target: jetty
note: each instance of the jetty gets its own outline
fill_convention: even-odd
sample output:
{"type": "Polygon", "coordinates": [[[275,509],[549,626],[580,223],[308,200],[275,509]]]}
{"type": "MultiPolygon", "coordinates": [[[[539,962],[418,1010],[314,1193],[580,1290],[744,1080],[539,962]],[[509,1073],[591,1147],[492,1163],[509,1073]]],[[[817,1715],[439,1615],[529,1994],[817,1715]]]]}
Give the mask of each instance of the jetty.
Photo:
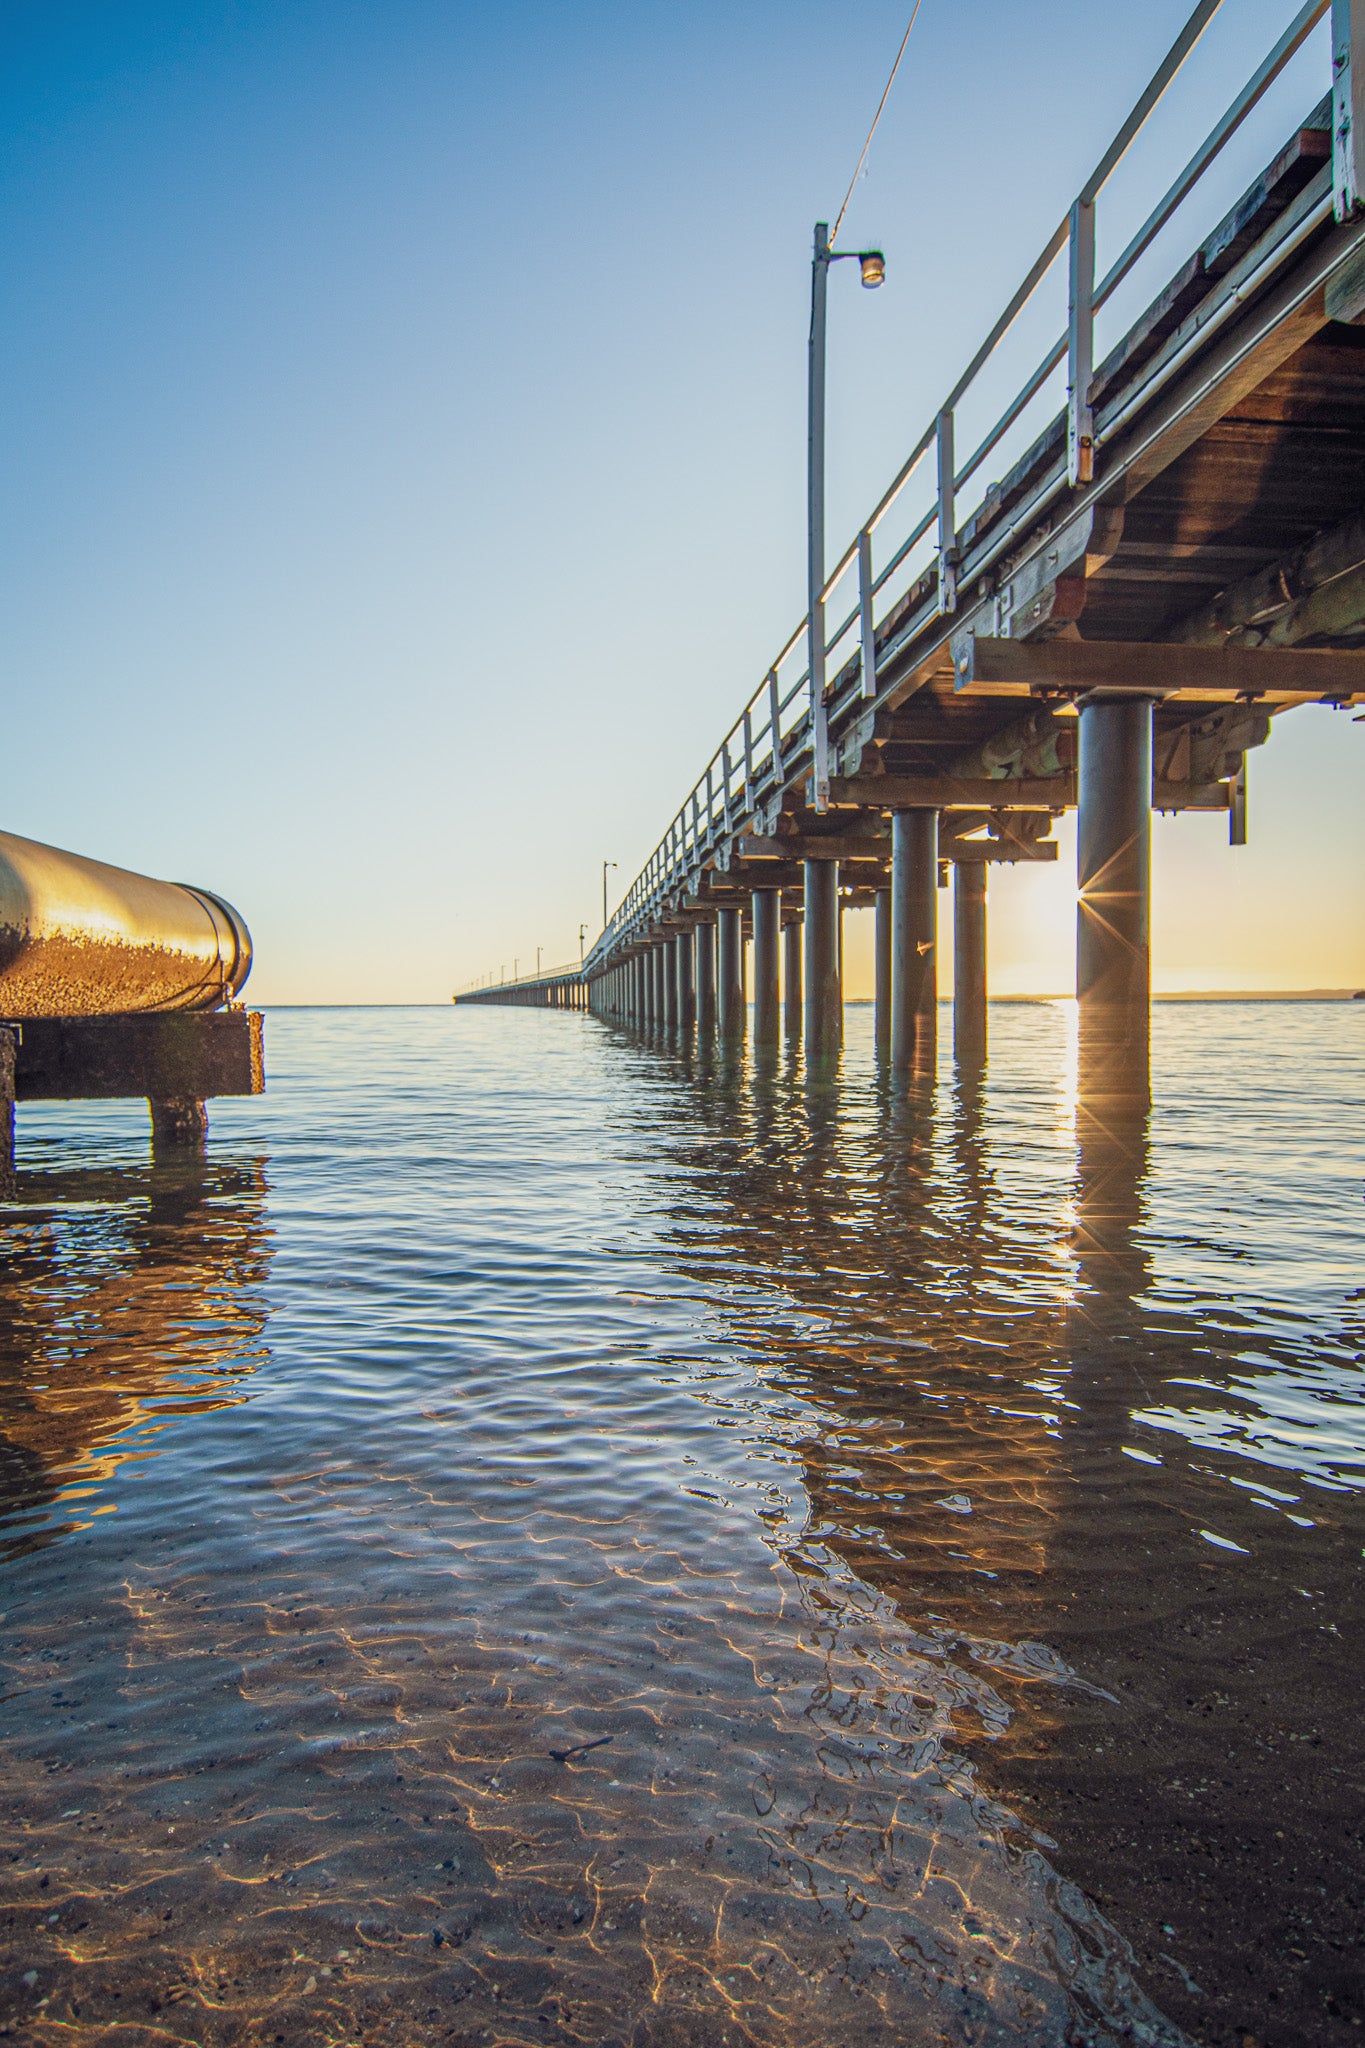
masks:
{"type": "Polygon", "coordinates": [[[460,991],[458,1002],[583,1007],[635,1026],[708,1032],[769,1047],[797,1039],[812,1060],[837,1051],[842,1031],[841,911],[875,905],[877,1048],[894,1073],[931,1072],[936,1050],[938,890],[953,888],[955,1054],[970,1064],[987,1051],[987,878],[992,864],[1056,861],[1055,820],[1078,811],[1076,991],[1092,1090],[1144,1094],[1149,1070],[1151,811],[1223,812],[1234,849],[1249,833],[1247,762],[1293,706],[1359,704],[1365,685],[1365,0],[1318,0],[1297,10],[1230,104],[1209,107],[1207,132],[1106,271],[1096,267],[1096,230],[1112,175],[1162,100],[1218,3],[1203,0],[879,499],[826,572],[823,525],[823,291],[834,252],[816,227],[812,337],[810,600],[580,966],[460,991]],[[1179,223],[1250,114],[1325,17],[1331,30],[1330,76],[1259,174],[1117,335],[1105,336],[1105,312],[1151,249],[1179,246],[1179,223]],[[1066,267],[1065,326],[965,456],[958,420],[1000,368],[1025,312],[1066,267]],[[1064,377],[1065,398],[994,481],[990,474],[1064,377]]]}

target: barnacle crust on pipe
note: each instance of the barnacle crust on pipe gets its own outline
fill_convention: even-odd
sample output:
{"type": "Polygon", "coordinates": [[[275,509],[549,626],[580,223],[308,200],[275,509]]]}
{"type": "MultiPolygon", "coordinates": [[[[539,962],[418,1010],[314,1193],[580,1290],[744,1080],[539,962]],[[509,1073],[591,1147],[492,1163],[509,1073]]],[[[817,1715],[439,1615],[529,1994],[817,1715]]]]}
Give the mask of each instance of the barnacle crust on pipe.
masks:
{"type": "Polygon", "coordinates": [[[252,958],[251,938],[242,917],[222,899],[204,889],[157,880],[0,831],[0,1018],[75,1017],[218,1008],[233,999],[246,981],[252,958]]]}

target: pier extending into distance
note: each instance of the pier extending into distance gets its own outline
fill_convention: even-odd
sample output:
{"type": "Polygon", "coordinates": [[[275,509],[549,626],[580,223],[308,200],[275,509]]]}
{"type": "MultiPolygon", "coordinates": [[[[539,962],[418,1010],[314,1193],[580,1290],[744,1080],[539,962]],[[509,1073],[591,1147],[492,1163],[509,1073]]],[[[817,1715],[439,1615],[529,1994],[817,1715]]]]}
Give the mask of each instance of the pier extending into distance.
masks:
{"type": "Polygon", "coordinates": [[[1056,860],[1055,819],[1079,811],[1077,961],[1083,1081],[1091,1093],[1145,1096],[1149,1080],[1151,810],[1225,812],[1234,848],[1248,835],[1246,764],[1283,712],[1305,702],[1347,707],[1365,697],[1365,0],[1314,0],[1300,9],[1106,273],[1096,274],[1096,216],[1108,181],[1219,4],[1203,0],[992,330],[858,531],[679,809],[580,968],[460,992],[457,1001],[578,1005],[634,1025],[745,1036],[745,942],[756,1045],[799,1039],[812,1060],[836,1051],[842,1033],[841,909],[875,904],[877,1048],[895,1073],[930,1073],[935,1058],[938,891],[952,875],[955,952],[954,1045],[960,1062],[979,1063],[986,1050],[987,875],[991,863],[1056,860]],[[1164,253],[1180,246],[1178,220],[1241,125],[1325,15],[1333,49],[1325,91],[1227,214],[1172,271],[1164,253]],[[957,424],[1025,309],[1066,257],[1067,326],[964,461],[957,424]],[[1096,319],[1133,278],[1162,284],[1097,361],[1096,319]],[[1007,458],[1065,373],[1066,402],[993,483],[978,484],[986,464],[1007,458]]]}

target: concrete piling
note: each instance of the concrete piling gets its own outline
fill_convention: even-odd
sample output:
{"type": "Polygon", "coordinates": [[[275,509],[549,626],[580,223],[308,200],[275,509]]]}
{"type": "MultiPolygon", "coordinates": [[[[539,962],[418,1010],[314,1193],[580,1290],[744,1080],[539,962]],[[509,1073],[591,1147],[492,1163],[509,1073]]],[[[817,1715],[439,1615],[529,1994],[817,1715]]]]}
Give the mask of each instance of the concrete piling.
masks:
{"type": "Polygon", "coordinates": [[[776,1046],[780,1038],[780,957],[781,893],[779,889],[755,889],[752,894],[753,948],[753,1036],[756,1045],[776,1046]]]}
{"type": "Polygon", "coordinates": [[[876,893],[874,951],[874,1034],[876,1053],[879,1060],[885,1060],[890,1052],[892,1007],[891,942],[892,922],[890,889],[882,888],[876,893]]]}
{"type": "Polygon", "coordinates": [[[1150,925],[1151,891],[1152,700],[1128,697],[1084,702],[1079,712],[1076,969],[1083,1093],[1147,1100],[1150,1090],[1150,925]]]}
{"type": "Polygon", "coordinates": [[[891,1010],[890,1061],[894,1070],[933,1071],[936,1042],[936,941],[938,857],[938,811],[918,808],[892,814],[891,959],[891,1010]]]}
{"type": "Polygon", "coordinates": [[[783,931],[783,974],[784,1034],[789,1043],[799,1043],[803,1029],[803,927],[800,915],[790,917],[783,931]]]}
{"type": "Polygon", "coordinates": [[[842,1040],[842,991],[840,971],[840,915],[837,861],[825,859],[804,861],[804,1040],[807,1059],[820,1059],[838,1051],[842,1040]]]}
{"type": "Polygon", "coordinates": [[[697,1022],[699,1033],[709,1036],[715,1032],[717,1019],[716,1010],[716,926],[709,918],[697,924],[695,937],[696,955],[695,961],[697,1022]]]}
{"type": "Polygon", "coordinates": [[[678,939],[674,933],[664,940],[660,948],[663,982],[662,993],[663,1023],[665,1030],[672,1031],[676,1029],[678,1021],[678,974],[677,961],[678,939]]]}
{"type": "Polygon", "coordinates": [[[678,933],[676,938],[677,1016],[679,1029],[688,1033],[694,1028],[696,1020],[696,1004],[694,970],[695,948],[693,928],[685,926],[678,933]]]}
{"type": "Polygon", "coordinates": [[[726,907],[719,910],[717,916],[717,1006],[719,1035],[725,1040],[742,1041],[745,1029],[745,992],[744,985],[742,912],[737,908],[726,907]]]}
{"type": "Polygon", "coordinates": [[[953,1022],[955,1059],[960,1067],[979,1066],[985,1059],[987,1047],[987,934],[986,863],[982,862],[958,862],[954,869],[954,955],[953,1022]]]}

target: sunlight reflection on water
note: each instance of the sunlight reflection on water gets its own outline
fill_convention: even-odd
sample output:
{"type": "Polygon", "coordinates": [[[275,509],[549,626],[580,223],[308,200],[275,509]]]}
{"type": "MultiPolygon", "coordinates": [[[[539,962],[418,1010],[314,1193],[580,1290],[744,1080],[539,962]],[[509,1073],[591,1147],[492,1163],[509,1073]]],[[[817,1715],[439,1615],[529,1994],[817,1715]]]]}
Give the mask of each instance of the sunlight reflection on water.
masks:
{"type": "Polygon", "coordinates": [[[1077,1179],[1069,1005],[999,1008],[985,1092],[942,1084],[931,1108],[880,1095],[860,1011],[838,1083],[812,1089],[784,1063],[679,1058],[572,1015],[476,1010],[275,1013],[265,1101],[218,1105],[208,1162],[150,1170],[130,1106],[24,1114],[0,1337],[7,1893],[14,1931],[0,1999],[34,2042],[134,2025],[147,2040],[783,2043],[1180,2041],[1197,2016],[1180,1959],[1162,1977],[1138,1909],[1120,1931],[1025,1773],[1034,1752],[1118,1713],[1129,1677],[1105,1637],[1075,1635],[1075,1613],[1168,1630],[1207,1604],[1212,1569],[1230,1632],[1263,1630],[1285,1574],[1323,1588],[1352,1541],[1361,1436],[1351,1265],[1360,1156],[1360,1016],[1344,1005],[1280,1007],[1226,1005],[1158,1012],[1158,1110],[1131,1163],[1077,1179]],[[1325,1077],[1316,1104],[1282,1086],[1290,1061],[1325,1077]]]}

